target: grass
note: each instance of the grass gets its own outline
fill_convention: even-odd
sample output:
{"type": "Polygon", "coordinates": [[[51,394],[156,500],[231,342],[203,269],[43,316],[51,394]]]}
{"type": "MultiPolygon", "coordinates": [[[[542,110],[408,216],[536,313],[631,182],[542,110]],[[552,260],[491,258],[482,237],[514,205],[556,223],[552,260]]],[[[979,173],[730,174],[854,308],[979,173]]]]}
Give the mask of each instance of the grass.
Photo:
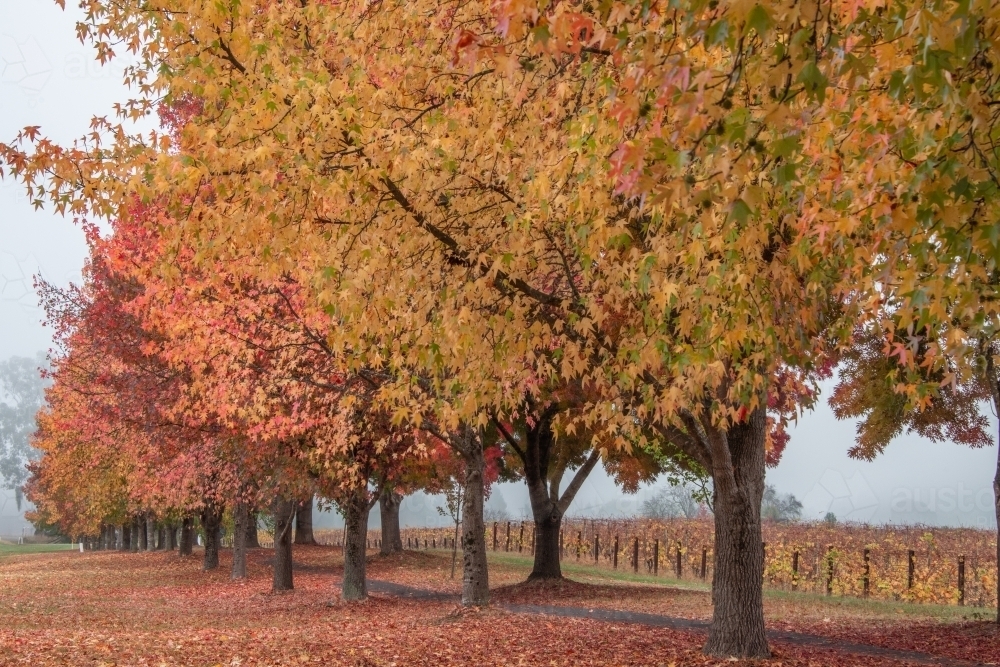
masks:
{"type": "Polygon", "coordinates": [[[46,553],[77,550],[79,547],[74,544],[20,544],[4,542],[0,541],[0,556],[29,554],[46,553]]]}

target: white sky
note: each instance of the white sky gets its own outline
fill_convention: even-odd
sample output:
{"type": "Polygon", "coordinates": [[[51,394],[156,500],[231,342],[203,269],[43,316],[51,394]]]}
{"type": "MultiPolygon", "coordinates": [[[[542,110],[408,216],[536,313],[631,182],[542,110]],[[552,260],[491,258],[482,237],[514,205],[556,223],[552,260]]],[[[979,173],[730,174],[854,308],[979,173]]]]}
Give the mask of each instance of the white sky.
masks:
{"type": "MultiPolygon", "coordinates": [[[[846,453],[854,437],[854,424],[837,421],[824,404],[800,421],[780,466],[768,472],[768,480],[781,491],[793,493],[803,502],[806,518],[819,518],[831,510],[841,519],[881,522],[993,526],[992,482],[997,456],[996,448],[974,451],[952,444],[932,444],[914,437],[901,437],[874,463],[849,460],[846,453]]],[[[43,134],[64,143],[86,132],[91,116],[110,114],[114,102],[126,99],[129,93],[121,84],[121,66],[100,67],[90,50],[76,40],[74,26],[78,10],[61,11],[52,0],[0,0],[0,137],[8,141],[25,125],[41,125],[43,134]]],[[[50,333],[41,326],[42,314],[31,286],[36,273],[61,286],[78,279],[85,254],[83,235],[73,223],[45,211],[33,212],[21,188],[8,179],[0,182],[0,358],[16,355],[31,355],[50,346],[50,333]]],[[[600,471],[585,484],[575,503],[574,514],[633,513],[651,490],[643,489],[636,497],[624,497],[600,471]]],[[[524,484],[507,484],[498,486],[490,505],[504,504],[513,518],[529,515],[524,484]]],[[[412,498],[404,501],[403,519],[415,525],[438,520],[434,499],[412,498]]],[[[0,495],[0,534],[21,533],[12,502],[0,495]]]]}

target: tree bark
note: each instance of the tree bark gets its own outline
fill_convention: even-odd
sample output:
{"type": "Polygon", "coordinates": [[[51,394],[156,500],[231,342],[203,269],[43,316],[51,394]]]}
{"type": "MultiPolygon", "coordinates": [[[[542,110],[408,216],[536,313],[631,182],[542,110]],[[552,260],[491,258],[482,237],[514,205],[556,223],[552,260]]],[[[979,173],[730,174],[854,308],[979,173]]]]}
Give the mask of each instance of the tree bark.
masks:
{"type": "Polygon", "coordinates": [[[155,529],[155,523],[152,514],[147,514],[146,517],[144,531],[145,529],[146,537],[145,547],[147,551],[151,551],[155,550],[155,542],[156,538],[155,529]]]}
{"type": "Polygon", "coordinates": [[[706,428],[712,451],[712,471],[714,486],[715,545],[712,595],[713,603],[713,618],[704,652],[709,655],[724,657],[765,658],[770,656],[765,630],[762,597],[764,555],[760,511],[764,486],[765,464],[766,410],[760,407],[748,415],[745,421],[730,426],[727,431],[706,428]]]}
{"type": "Polygon", "coordinates": [[[272,504],[272,512],[275,526],[274,543],[274,559],[272,592],[293,590],[292,534],[292,525],[296,515],[296,501],[277,496],[272,504]]]}
{"type": "Polygon", "coordinates": [[[403,497],[387,485],[382,488],[379,499],[381,526],[381,541],[380,554],[385,556],[403,552],[399,519],[400,507],[403,497]]]}
{"type": "Polygon", "coordinates": [[[136,521],[138,537],[138,551],[148,551],[148,535],[146,527],[147,523],[145,515],[141,515],[137,517],[136,521]]]}
{"type": "Polygon", "coordinates": [[[210,501],[205,506],[201,514],[202,525],[205,535],[205,545],[203,569],[207,571],[218,568],[219,564],[220,536],[220,527],[222,515],[222,508],[210,501]]]}
{"type": "Polygon", "coordinates": [[[166,550],[166,525],[162,523],[159,523],[156,531],[157,535],[157,541],[156,550],[166,550]]]}
{"type": "Polygon", "coordinates": [[[185,517],[182,521],[180,534],[179,551],[179,556],[188,556],[192,555],[193,551],[194,538],[193,521],[190,517],[185,517]]]}
{"type": "Polygon", "coordinates": [[[249,520],[249,510],[247,505],[242,502],[238,502],[234,508],[233,556],[232,562],[231,577],[234,580],[246,578],[247,574],[246,567],[247,563],[246,554],[247,530],[247,523],[249,520]]]}
{"type": "Polygon", "coordinates": [[[562,514],[553,510],[545,511],[543,506],[538,513],[533,506],[533,518],[535,522],[535,551],[532,571],[529,575],[528,580],[547,579],[561,579],[560,549],[559,540],[561,529],[562,514]]]}
{"type": "Polygon", "coordinates": [[[258,516],[256,508],[248,506],[248,518],[246,526],[246,548],[251,549],[260,548],[258,533],[258,516]]]}
{"type": "Polygon", "coordinates": [[[370,502],[367,491],[363,488],[357,490],[349,496],[345,503],[344,572],[342,586],[342,599],[350,601],[363,600],[367,598],[366,577],[366,548],[370,502]]]}
{"type": "Polygon", "coordinates": [[[131,524],[129,550],[133,553],[140,551],[140,518],[137,516],[133,516],[131,524]]]}
{"type": "Polygon", "coordinates": [[[465,463],[465,475],[464,496],[462,504],[462,539],[463,563],[462,605],[467,606],[483,606],[488,605],[490,597],[483,511],[485,490],[484,475],[485,460],[481,438],[470,425],[465,425],[460,438],[461,447],[460,451],[465,463]]]}
{"type": "Polygon", "coordinates": [[[172,552],[176,547],[176,525],[173,523],[166,523],[164,526],[164,537],[165,535],[164,550],[172,552]]]}
{"type": "Polygon", "coordinates": [[[301,545],[315,545],[316,542],[313,531],[313,496],[310,496],[307,500],[303,500],[298,503],[295,509],[295,527],[294,544],[301,545]]]}
{"type": "Polygon", "coordinates": [[[120,550],[125,551],[131,551],[131,525],[128,521],[121,525],[121,533],[122,537],[120,546],[120,550]]]}

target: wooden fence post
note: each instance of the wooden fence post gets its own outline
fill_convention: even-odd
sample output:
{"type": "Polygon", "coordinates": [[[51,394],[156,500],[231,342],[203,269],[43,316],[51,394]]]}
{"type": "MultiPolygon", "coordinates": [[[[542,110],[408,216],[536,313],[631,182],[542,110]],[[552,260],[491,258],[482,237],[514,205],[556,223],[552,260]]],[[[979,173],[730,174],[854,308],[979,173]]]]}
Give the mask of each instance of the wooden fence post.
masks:
{"type": "Polygon", "coordinates": [[[703,581],[707,579],[707,554],[708,550],[707,547],[703,547],[701,562],[701,567],[700,576],[703,581]]]}
{"type": "Polygon", "coordinates": [[[595,532],[594,541],[594,560],[596,566],[599,561],[600,550],[599,549],[599,537],[595,532]]]}
{"type": "Polygon", "coordinates": [[[958,561],[958,594],[959,592],[958,603],[959,606],[964,606],[965,602],[965,556],[960,554],[958,561]]]}
{"type": "Polygon", "coordinates": [[[868,547],[863,550],[863,560],[864,564],[863,577],[863,597],[868,599],[870,590],[870,551],[868,547]]]}
{"type": "Polygon", "coordinates": [[[799,550],[794,550],[792,558],[792,591],[797,590],[798,579],[799,563],[799,550]]]}
{"type": "Polygon", "coordinates": [[[635,573],[638,573],[639,567],[639,541],[638,537],[634,538],[633,551],[633,568],[635,573]]]}
{"type": "Polygon", "coordinates": [[[827,571],[826,592],[827,596],[832,596],[833,586],[834,562],[834,558],[833,553],[834,549],[832,545],[828,545],[827,560],[827,571]]]}
{"type": "Polygon", "coordinates": [[[659,547],[659,539],[654,540],[653,559],[653,572],[654,576],[658,576],[659,547]]]}
{"type": "Polygon", "coordinates": [[[618,565],[619,547],[619,537],[616,535],[614,539],[613,564],[614,569],[617,569],[618,565]]]}
{"type": "Polygon", "coordinates": [[[497,552],[498,546],[497,527],[497,523],[495,520],[493,523],[493,550],[497,552]]]}
{"type": "Polygon", "coordinates": [[[681,543],[678,541],[676,549],[675,567],[676,573],[676,578],[681,579],[683,574],[682,565],[682,552],[681,543]]]}
{"type": "Polygon", "coordinates": [[[578,536],[576,548],[576,560],[579,561],[581,556],[582,546],[582,530],[578,532],[578,536]]]}
{"type": "Polygon", "coordinates": [[[907,588],[912,589],[914,583],[915,565],[915,550],[908,550],[908,579],[907,588]]]}
{"type": "Polygon", "coordinates": [[[510,552],[510,534],[511,522],[508,520],[506,528],[506,535],[505,552],[510,552]]]}
{"type": "Polygon", "coordinates": [[[518,545],[518,552],[521,553],[523,549],[524,539],[524,523],[522,520],[520,528],[520,535],[518,545]]]}

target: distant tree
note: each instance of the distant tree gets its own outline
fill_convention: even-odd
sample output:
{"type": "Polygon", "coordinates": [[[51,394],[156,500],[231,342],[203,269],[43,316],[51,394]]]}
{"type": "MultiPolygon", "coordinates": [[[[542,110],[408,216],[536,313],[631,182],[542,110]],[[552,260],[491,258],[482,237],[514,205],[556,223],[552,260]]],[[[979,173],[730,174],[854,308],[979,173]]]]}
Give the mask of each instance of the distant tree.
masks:
{"type": "Polygon", "coordinates": [[[661,489],[651,497],[642,502],[642,516],[655,519],[696,518],[706,507],[704,503],[699,501],[697,488],[687,485],[669,486],[661,489]]]}
{"type": "Polygon", "coordinates": [[[802,505],[792,494],[779,494],[774,486],[766,485],[763,495],[761,513],[762,519],[778,522],[798,521],[801,517],[802,505]]]}
{"type": "Polygon", "coordinates": [[[40,352],[34,357],[12,357],[0,363],[0,475],[6,488],[16,489],[19,510],[21,498],[20,490],[28,475],[26,464],[32,457],[33,449],[29,441],[36,428],[35,416],[44,403],[44,391],[48,383],[43,377],[43,370],[48,367],[45,355],[40,352]]]}
{"type": "Polygon", "coordinates": [[[823,520],[827,525],[833,526],[837,524],[837,519],[836,515],[832,512],[827,512],[823,520]]]}

